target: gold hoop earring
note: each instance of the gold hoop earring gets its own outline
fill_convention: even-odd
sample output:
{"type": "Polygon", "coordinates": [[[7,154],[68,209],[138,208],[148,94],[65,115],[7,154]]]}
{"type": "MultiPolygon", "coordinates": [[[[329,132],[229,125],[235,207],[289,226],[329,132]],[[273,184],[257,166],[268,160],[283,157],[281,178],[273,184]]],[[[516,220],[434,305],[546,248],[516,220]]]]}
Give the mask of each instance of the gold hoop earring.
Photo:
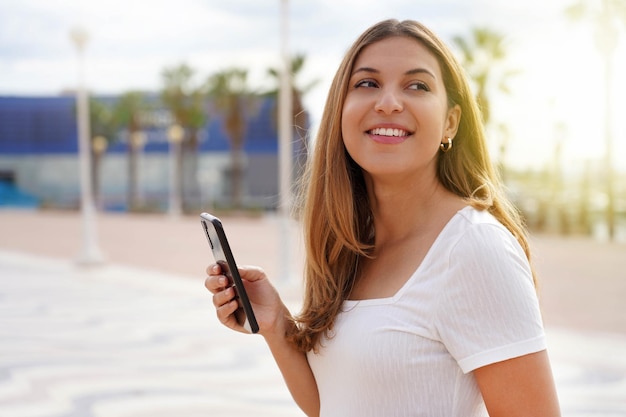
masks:
{"type": "Polygon", "coordinates": [[[444,153],[449,151],[452,147],[452,138],[447,137],[447,143],[441,143],[440,146],[441,151],[444,152],[444,153]]]}

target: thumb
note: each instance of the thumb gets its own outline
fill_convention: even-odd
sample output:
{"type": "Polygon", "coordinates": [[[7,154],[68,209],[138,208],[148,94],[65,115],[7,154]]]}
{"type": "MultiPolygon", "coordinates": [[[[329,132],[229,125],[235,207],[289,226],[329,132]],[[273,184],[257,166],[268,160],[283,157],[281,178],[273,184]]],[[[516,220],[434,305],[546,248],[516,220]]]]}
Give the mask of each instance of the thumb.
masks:
{"type": "Polygon", "coordinates": [[[266,279],[266,275],[264,271],[260,268],[255,266],[244,265],[238,267],[239,273],[242,279],[251,282],[260,281],[266,279]]]}

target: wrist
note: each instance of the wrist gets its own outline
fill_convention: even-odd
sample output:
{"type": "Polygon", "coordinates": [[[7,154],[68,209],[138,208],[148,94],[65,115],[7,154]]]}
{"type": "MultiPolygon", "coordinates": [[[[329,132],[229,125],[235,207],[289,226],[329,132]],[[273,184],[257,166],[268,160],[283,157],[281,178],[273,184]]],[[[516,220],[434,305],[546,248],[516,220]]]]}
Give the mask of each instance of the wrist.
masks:
{"type": "Polygon", "coordinates": [[[270,346],[283,344],[288,342],[288,336],[294,332],[296,325],[289,310],[284,305],[280,311],[276,316],[276,320],[262,335],[270,346]]]}

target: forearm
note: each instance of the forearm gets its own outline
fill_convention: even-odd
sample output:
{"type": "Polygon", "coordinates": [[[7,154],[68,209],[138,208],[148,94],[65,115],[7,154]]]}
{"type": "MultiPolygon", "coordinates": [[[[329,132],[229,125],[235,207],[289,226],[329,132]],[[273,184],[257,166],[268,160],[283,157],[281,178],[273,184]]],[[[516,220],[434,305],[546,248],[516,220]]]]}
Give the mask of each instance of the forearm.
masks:
{"type": "MultiPolygon", "coordinates": [[[[280,337],[265,337],[271,352],[282,374],[288,388],[294,400],[297,404],[305,413],[308,417],[319,416],[319,395],[315,379],[310,367],[305,353],[301,352],[286,339],[284,331],[280,337]]],[[[293,325],[292,322],[286,325],[293,325]]]]}

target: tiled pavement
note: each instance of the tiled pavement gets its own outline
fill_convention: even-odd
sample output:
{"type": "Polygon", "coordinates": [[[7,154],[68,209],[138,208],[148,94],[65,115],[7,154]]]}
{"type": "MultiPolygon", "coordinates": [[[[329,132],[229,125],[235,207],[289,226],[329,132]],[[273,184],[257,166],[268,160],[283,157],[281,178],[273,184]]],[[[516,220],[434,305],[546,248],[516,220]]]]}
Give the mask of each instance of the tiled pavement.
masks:
{"type": "MultiPolygon", "coordinates": [[[[79,267],[72,261],[0,246],[0,417],[99,417],[300,416],[261,337],[234,333],[220,326],[215,317],[209,294],[203,289],[203,276],[126,266],[113,262],[97,267],[79,267]]],[[[558,325],[552,321],[547,326],[548,341],[564,417],[626,416],[626,334],[558,325]]],[[[279,282],[278,286],[295,310],[297,292],[290,282],[279,282]]],[[[613,313],[623,315],[626,308],[613,313]]],[[[555,243],[551,241],[543,244],[548,247],[555,243]]],[[[198,231],[194,220],[193,232],[198,231]]]]}
{"type": "Polygon", "coordinates": [[[67,262],[0,251],[0,417],[118,417],[273,416],[301,416],[291,399],[261,337],[233,333],[219,325],[202,281],[156,274],[136,269],[113,266],[85,269],[67,262]]]}

